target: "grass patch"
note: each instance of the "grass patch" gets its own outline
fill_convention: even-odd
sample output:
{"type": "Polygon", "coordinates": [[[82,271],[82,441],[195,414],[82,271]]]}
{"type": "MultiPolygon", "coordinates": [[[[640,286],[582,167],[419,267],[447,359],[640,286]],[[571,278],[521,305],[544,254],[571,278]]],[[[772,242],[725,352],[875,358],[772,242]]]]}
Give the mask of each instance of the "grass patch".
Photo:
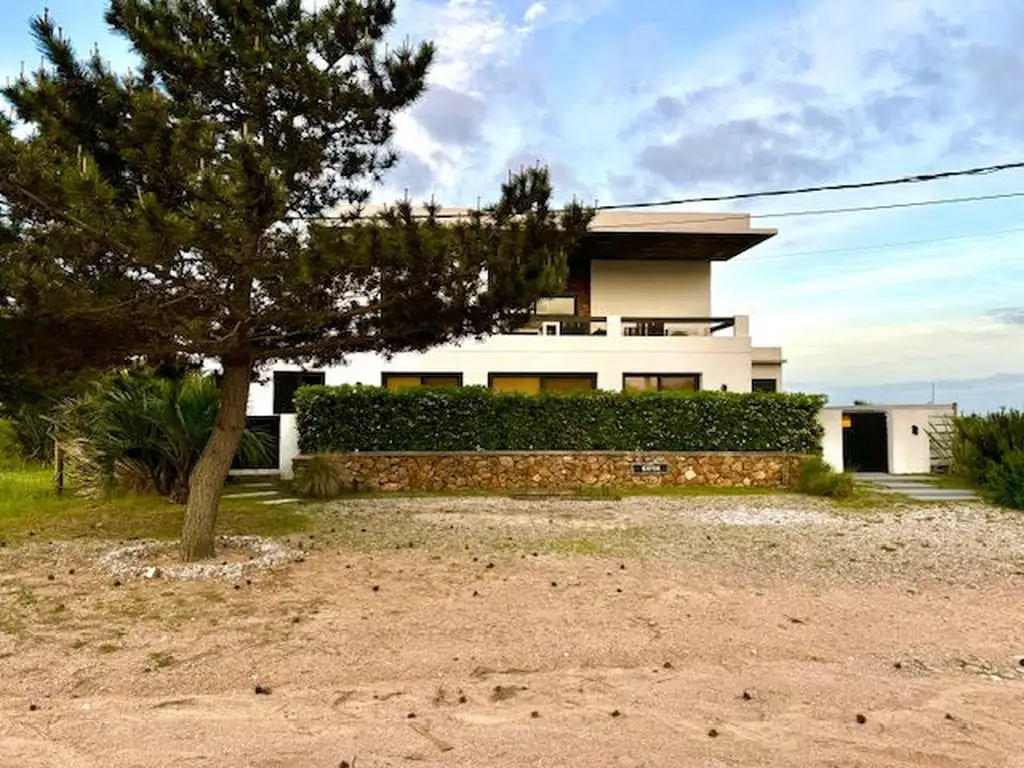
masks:
{"type": "Polygon", "coordinates": [[[969,478],[951,474],[937,474],[928,476],[926,482],[930,483],[939,488],[954,490],[976,490],[969,478]]]}
{"type": "Polygon", "coordinates": [[[156,670],[169,668],[176,665],[179,661],[173,655],[167,652],[156,652],[150,653],[148,658],[149,662],[149,668],[156,670]]]}
{"type": "MultiPolygon", "coordinates": [[[[125,495],[107,499],[88,499],[75,496],[70,490],[59,496],[55,492],[52,469],[45,467],[9,466],[0,470],[0,539],[13,543],[34,537],[49,540],[63,540],[81,538],[126,539],[136,538],[175,539],[179,536],[184,516],[184,507],[152,495],[125,495]]],[[[259,504],[259,499],[225,499],[221,503],[218,519],[218,533],[228,535],[246,534],[276,537],[312,529],[315,522],[295,505],[283,506],[259,504]]]]}
{"type": "Polygon", "coordinates": [[[558,536],[539,538],[506,540],[493,542],[498,551],[535,552],[546,554],[601,557],[628,556],[647,550],[652,542],[652,532],[644,526],[633,525],[604,530],[594,530],[567,536],[558,536]]]}

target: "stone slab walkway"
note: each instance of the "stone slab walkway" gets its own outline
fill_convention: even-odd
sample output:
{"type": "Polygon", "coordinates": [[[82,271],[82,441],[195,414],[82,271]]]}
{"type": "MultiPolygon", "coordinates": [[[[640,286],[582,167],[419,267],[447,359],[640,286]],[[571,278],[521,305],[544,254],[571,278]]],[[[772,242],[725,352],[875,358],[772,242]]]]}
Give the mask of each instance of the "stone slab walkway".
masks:
{"type": "Polygon", "coordinates": [[[258,500],[258,503],[269,505],[277,505],[299,503],[300,500],[283,493],[275,482],[263,481],[248,481],[243,478],[240,482],[226,487],[222,498],[229,499],[249,499],[258,500]]]}
{"type": "Polygon", "coordinates": [[[879,473],[857,473],[857,479],[881,487],[883,491],[902,494],[916,501],[937,501],[956,502],[981,501],[980,497],[972,490],[940,487],[935,484],[935,478],[927,475],[895,475],[879,473]]]}

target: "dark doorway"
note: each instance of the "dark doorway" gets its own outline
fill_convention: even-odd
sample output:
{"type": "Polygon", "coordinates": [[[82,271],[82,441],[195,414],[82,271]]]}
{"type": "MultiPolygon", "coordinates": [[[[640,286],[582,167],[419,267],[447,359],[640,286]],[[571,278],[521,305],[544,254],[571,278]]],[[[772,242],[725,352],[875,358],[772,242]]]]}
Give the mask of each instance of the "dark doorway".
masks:
{"type": "Polygon", "coordinates": [[[889,469],[888,451],[887,417],[885,412],[845,412],[843,416],[843,440],[844,470],[850,471],[887,473],[889,469]]]}

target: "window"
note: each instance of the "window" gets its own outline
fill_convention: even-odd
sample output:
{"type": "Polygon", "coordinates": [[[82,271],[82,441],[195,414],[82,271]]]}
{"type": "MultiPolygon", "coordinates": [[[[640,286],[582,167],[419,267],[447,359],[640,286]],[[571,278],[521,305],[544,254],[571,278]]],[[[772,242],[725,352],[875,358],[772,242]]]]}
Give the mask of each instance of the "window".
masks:
{"type": "Polygon", "coordinates": [[[274,414],[291,414],[295,413],[294,397],[297,389],[303,386],[325,385],[325,373],[321,371],[274,371],[273,376],[273,408],[274,414]]]}
{"type": "Polygon", "coordinates": [[[561,296],[539,299],[536,303],[535,310],[535,314],[540,315],[576,315],[577,309],[575,296],[561,296]]]}
{"type": "Polygon", "coordinates": [[[696,391],[700,389],[701,379],[700,374],[624,374],[623,379],[623,391],[639,392],[650,391],[696,391]]]}
{"type": "Polygon", "coordinates": [[[415,387],[462,387],[462,373],[419,374],[385,373],[382,376],[382,385],[391,391],[395,391],[415,387]]]}
{"type": "Polygon", "coordinates": [[[596,389],[596,374],[489,374],[489,385],[494,392],[515,392],[534,395],[544,392],[570,392],[596,389]]]}
{"type": "Polygon", "coordinates": [[[752,380],[752,392],[765,392],[772,393],[777,392],[777,381],[774,379],[759,378],[752,380]]]}

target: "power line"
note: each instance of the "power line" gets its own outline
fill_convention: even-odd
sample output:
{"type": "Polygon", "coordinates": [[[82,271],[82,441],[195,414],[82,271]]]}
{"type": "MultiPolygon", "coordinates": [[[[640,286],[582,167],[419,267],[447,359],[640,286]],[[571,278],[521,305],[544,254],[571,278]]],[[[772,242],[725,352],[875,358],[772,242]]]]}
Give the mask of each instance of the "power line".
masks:
{"type": "MultiPolygon", "coordinates": [[[[722,202],[823,192],[873,188],[923,183],[961,177],[987,175],[1009,170],[1024,169],[1024,161],[960,169],[859,182],[764,190],[752,192],[635,202],[631,203],[596,205],[590,207],[598,211],[630,210],[701,203],[722,202]]],[[[303,221],[327,221],[348,219],[349,215],[335,214],[314,216],[290,216],[288,220],[303,221]]],[[[458,213],[446,213],[442,211],[435,216],[439,219],[466,218],[469,211],[458,213]]],[[[428,218],[428,214],[416,214],[413,218],[428,218]]]]}
{"type": "Polygon", "coordinates": [[[966,176],[984,175],[1009,170],[1024,168],[1024,161],[926,174],[920,174],[872,181],[782,189],[724,195],[696,197],[678,199],[603,206],[598,206],[597,210],[611,210],[631,208],[643,208],[698,203],[731,201],[764,197],[773,197],[820,192],[869,188],[928,182],[966,176]]]}
{"type": "MultiPolygon", "coordinates": [[[[935,199],[897,203],[821,209],[799,210],[760,214],[733,214],[723,213],[713,218],[689,219],[684,223],[689,224],[721,222],[734,218],[744,219],[748,216],[753,219],[783,218],[863,212],[921,207],[936,205],[966,203],[1024,197],[1024,191],[987,195],[935,199]]],[[[666,219],[659,220],[646,220],[644,224],[676,223],[674,219],[666,219]]],[[[613,228],[617,225],[608,224],[590,227],[590,231],[598,231],[608,228],[613,228]]]]}
{"type": "Polygon", "coordinates": [[[919,245],[924,245],[951,241],[975,239],[994,237],[1024,232],[1024,227],[994,231],[900,242],[865,245],[840,248],[805,251],[775,254],[752,258],[747,262],[752,264],[780,259],[784,259],[802,256],[849,252],[854,251],[896,248],[919,245]]]}

